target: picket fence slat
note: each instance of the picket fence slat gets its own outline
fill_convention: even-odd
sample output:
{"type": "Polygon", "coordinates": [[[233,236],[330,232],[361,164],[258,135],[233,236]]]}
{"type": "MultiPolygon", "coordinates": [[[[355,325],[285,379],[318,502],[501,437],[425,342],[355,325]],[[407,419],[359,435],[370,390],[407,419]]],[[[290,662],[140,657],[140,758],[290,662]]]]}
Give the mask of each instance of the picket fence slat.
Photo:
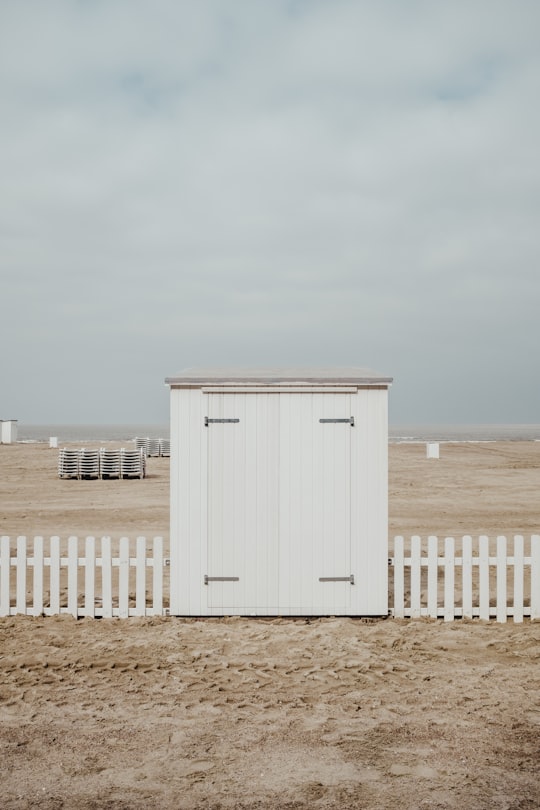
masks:
{"type": "Polygon", "coordinates": [[[17,554],[16,591],[16,608],[18,613],[26,613],[26,579],[27,575],[26,552],[26,538],[20,535],[17,539],[17,554]]]}
{"type": "Polygon", "coordinates": [[[489,620],[490,616],[489,593],[489,537],[482,535],[479,539],[479,617],[484,620],[489,620]]]}
{"type": "Polygon", "coordinates": [[[531,587],[531,619],[540,619],[540,535],[534,535],[531,539],[531,583],[535,583],[531,587]]]}
{"type": "Polygon", "coordinates": [[[10,614],[10,568],[11,564],[10,557],[10,539],[7,535],[0,538],[0,615],[5,616],[10,614]]]}
{"type": "Polygon", "coordinates": [[[523,616],[524,582],[524,538],[520,535],[516,535],[514,539],[514,577],[513,596],[514,622],[523,622],[523,616]]]}
{"type": "Polygon", "coordinates": [[[438,579],[437,577],[438,543],[438,538],[435,536],[428,536],[428,583],[427,606],[427,615],[433,618],[437,618],[438,579]]]}
{"type": "MultiPolygon", "coordinates": [[[[58,535],[46,540],[41,536],[33,537],[33,543],[23,535],[13,539],[3,535],[0,539],[0,617],[18,614],[39,615],[69,614],[75,617],[99,617],[108,618],[167,614],[166,599],[169,595],[169,561],[164,557],[162,537],[154,537],[147,551],[147,539],[138,535],[133,542],[127,537],[121,537],[114,545],[110,536],[85,538],[83,557],[79,539],[74,536],[67,537],[67,553],[58,535]]],[[[389,592],[389,613],[398,619],[427,617],[451,621],[457,618],[522,622],[526,616],[532,620],[540,620],[540,535],[531,535],[530,541],[519,534],[509,541],[503,534],[491,539],[484,535],[474,539],[467,534],[461,540],[446,536],[443,541],[433,534],[424,539],[415,534],[407,541],[402,535],[394,538],[389,557],[392,568],[391,588],[389,592]]]]}
{"type": "Polygon", "coordinates": [[[126,618],[129,614],[129,564],[130,560],[129,555],[129,539],[123,536],[120,541],[119,564],[120,562],[119,575],[119,617],[126,618]]]}
{"type": "Polygon", "coordinates": [[[472,580],[473,572],[472,539],[471,535],[465,535],[462,541],[462,601],[463,617],[472,618],[473,614],[473,584],[472,580]]]}
{"type": "Polygon", "coordinates": [[[95,541],[95,537],[87,537],[85,543],[85,584],[84,615],[90,618],[95,617],[95,541]]]}
{"type": "Polygon", "coordinates": [[[78,566],[79,562],[78,553],[78,538],[71,535],[68,539],[68,612],[76,618],[78,615],[78,566]]]}
{"type": "Polygon", "coordinates": [[[57,536],[52,536],[50,542],[50,607],[52,614],[56,614],[60,613],[60,566],[61,562],[60,557],[60,538],[57,536]]]}
{"type": "Polygon", "coordinates": [[[411,617],[414,618],[420,617],[421,603],[421,568],[420,564],[421,554],[421,539],[418,535],[411,538],[411,617]]]}
{"type": "Polygon", "coordinates": [[[112,591],[112,546],[110,536],[104,536],[101,541],[101,564],[102,586],[102,616],[105,618],[112,618],[113,614],[112,591]]]}
{"type": "Polygon", "coordinates": [[[402,618],[405,616],[404,585],[404,538],[401,536],[396,536],[394,540],[393,574],[394,578],[394,614],[396,618],[402,618]]]}
{"type": "Polygon", "coordinates": [[[455,566],[455,559],[454,538],[445,537],[445,559],[444,602],[444,621],[452,621],[454,617],[455,566]]]}
{"type": "MultiPolygon", "coordinates": [[[[38,616],[43,612],[44,598],[43,578],[44,570],[44,544],[42,535],[34,538],[34,550],[33,554],[34,562],[33,576],[34,580],[33,607],[33,615],[38,616]]],[[[9,591],[8,593],[8,605],[9,603],[9,591]]]]}

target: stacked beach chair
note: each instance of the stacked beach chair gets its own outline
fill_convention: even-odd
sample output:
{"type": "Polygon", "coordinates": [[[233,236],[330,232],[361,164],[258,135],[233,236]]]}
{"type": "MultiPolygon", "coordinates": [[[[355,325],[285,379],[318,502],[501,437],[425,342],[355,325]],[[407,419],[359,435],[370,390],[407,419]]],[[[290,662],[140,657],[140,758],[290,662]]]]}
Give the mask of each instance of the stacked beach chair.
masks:
{"type": "Polygon", "coordinates": [[[79,466],[80,478],[88,479],[100,477],[100,451],[96,449],[81,448],[80,453],[79,466]]]}
{"type": "Polygon", "coordinates": [[[80,478],[79,465],[79,450],[64,448],[59,452],[58,465],[58,475],[62,478],[80,478]]]}
{"type": "Polygon", "coordinates": [[[136,447],[144,450],[147,457],[170,456],[170,441],[162,438],[136,437],[134,441],[136,447]]]}
{"type": "Polygon", "coordinates": [[[134,441],[135,441],[135,445],[138,450],[143,450],[146,456],[148,456],[148,451],[149,443],[150,439],[148,437],[142,438],[137,436],[134,441]]]}
{"type": "Polygon", "coordinates": [[[100,478],[121,478],[121,455],[122,451],[119,449],[114,449],[100,448],[100,478]]]}
{"type": "Polygon", "coordinates": [[[141,478],[145,477],[146,473],[146,455],[144,449],[139,447],[134,450],[129,450],[122,448],[121,453],[121,474],[122,478],[132,478],[136,477],[141,478]]]}
{"type": "Polygon", "coordinates": [[[58,468],[59,478],[97,479],[130,478],[144,478],[146,474],[146,454],[144,449],[109,449],[105,448],[95,449],[70,449],[64,448],[59,451],[58,468]]]}

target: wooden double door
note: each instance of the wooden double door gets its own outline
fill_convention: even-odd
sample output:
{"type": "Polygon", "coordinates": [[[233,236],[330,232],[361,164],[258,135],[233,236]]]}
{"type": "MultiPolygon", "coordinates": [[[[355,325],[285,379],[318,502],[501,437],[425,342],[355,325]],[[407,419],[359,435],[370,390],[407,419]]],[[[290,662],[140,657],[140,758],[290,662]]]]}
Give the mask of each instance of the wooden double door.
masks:
{"type": "Polygon", "coordinates": [[[283,613],[314,614],[346,614],[350,611],[355,572],[351,570],[351,471],[355,461],[354,420],[351,409],[353,393],[212,393],[208,395],[208,411],[203,429],[207,431],[208,462],[207,511],[207,571],[205,578],[209,608],[235,609],[253,615],[283,613]]]}

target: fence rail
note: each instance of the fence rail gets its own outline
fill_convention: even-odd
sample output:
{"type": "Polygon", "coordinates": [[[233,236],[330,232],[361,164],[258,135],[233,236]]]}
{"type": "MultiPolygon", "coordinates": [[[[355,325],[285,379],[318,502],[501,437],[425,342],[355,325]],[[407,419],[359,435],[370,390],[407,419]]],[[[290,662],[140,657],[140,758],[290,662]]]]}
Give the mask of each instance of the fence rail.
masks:
{"type": "MultiPolygon", "coordinates": [[[[158,536],[149,541],[144,537],[113,539],[109,537],[79,539],[72,536],[63,541],[56,535],[49,539],[2,536],[0,540],[0,616],[70,614],[75,617],[124,617],[168,614],[170,587],[168,559],[164,554],[163,539],[158,536]]],[[[389,570],[389,614],[397,618],[433,617],[450,621],[460,618],[522,622],[524,618],[540,619],[540,534],[527,539],[517,534],[509,543],[504,535],[496,538],[464,536],[460,539],[412,536],[409,540],[397,535],[390,545],[389,570]]]]}

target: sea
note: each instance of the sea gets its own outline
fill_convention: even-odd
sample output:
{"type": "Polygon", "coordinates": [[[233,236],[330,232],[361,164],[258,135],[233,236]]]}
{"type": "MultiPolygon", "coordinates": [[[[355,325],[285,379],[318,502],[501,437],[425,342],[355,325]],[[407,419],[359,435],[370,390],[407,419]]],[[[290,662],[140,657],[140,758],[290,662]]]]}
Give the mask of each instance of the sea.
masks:
{"type": "MultiPolygon", "coordinates": [[[[389,425],[389,443],[454,442],[532,441],[540,441],[540,424],[418,424],[394,425],[389,425]]],[[[169,439],[169,424],[60,424],[34,425],[18,422],[17,441],[27,443],[49,442],[50,437],[56,437],[59,445],[63,442],[70,443],[122,441],[132,441],[138,437],[143,437],[169,439]]]]}

